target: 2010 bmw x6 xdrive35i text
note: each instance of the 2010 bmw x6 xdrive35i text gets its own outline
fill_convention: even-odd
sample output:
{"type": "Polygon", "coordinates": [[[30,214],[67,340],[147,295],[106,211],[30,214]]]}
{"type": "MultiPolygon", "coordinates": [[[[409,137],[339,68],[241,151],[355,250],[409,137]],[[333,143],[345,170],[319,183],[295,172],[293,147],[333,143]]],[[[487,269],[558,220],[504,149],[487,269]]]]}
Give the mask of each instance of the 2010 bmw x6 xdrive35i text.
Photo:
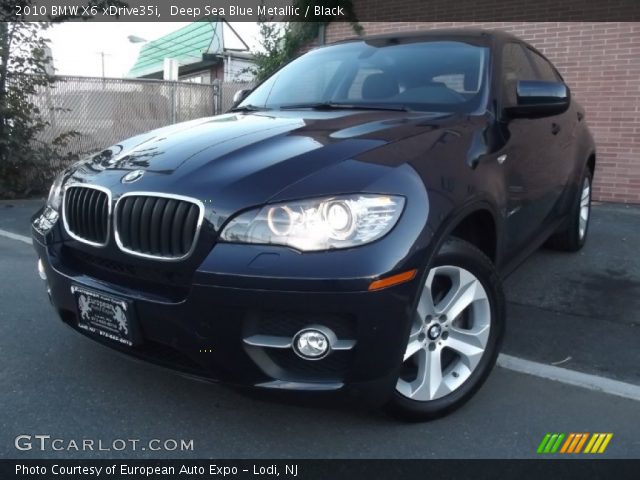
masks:
{"type": "Polygon", "coordinates": [[[303,395],[351,398],[368,405],[387,405],[392,411],[416,420],[440,416],[462,405],[481,386],[495,363],[505,326],[505,304],[500,279],[545,241],[569,252],[581,249],[587,235],[596,149],[583,114],[557,70],[535,49],[516,38],[500,32],[455,30],[355,39],[313,50],[288,64],[249,93],[242,91],[236,107],[226,114],[166,127],[121,142],[68,168],[54,182],[46,206],[33,218],[33,239],[52,303],[64,322],[85,335],[122,352],[195,375],[236,385],[303,395]]]}

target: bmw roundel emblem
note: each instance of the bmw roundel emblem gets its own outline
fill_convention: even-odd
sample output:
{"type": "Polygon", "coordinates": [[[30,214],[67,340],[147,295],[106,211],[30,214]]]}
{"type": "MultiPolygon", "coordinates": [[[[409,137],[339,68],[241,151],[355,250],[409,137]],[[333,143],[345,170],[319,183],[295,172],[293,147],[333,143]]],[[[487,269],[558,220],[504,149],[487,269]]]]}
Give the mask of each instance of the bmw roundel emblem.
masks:
{"type": "Polygon", "coordinates": [[[135,170],[128,173],[122,177],[121,182],[124,183],[132,183],[140,179],[144,175],[145,171],[143,170],[135,170]]]}

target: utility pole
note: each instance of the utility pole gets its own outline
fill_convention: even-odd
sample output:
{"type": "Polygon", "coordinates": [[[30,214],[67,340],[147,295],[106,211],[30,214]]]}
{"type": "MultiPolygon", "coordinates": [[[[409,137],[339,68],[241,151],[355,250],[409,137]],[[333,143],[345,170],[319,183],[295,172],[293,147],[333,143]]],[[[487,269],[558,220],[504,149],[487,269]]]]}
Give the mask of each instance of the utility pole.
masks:
{"type": "Polygon", "coordinates": [[[101,73],[102,78],[105,78],[105,56],[111,55],[106,53],[103,51],[99,51],[101,52],[97,52],[101,57],[101,73]]]}

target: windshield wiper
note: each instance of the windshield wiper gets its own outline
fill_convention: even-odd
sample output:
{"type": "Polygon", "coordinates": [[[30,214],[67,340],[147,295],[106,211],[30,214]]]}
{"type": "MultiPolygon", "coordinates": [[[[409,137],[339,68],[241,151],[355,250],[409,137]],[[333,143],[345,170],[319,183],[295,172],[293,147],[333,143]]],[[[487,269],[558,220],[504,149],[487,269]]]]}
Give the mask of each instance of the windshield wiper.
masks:
{"type": "Polygon", "coordinates": [[[267,110],[266,108],[257,106],[255,105],[243,105],[245,106],[241,106],[230,109],[228,112],[252,112],[263,111],[267,110]]]}
{"type": "Polygon", "coordinates": [[[357,103],[353,104],[326,102],[318,102],[314,103],[304,103],[283,105],[278,108],[283,110],[296,109],[302,109],[307,108],[317,110],[372,110],[395,111],[403,111],[407,112],[411,110],[404,106],[391,104],[387,105],[365,104],[361,104],[357,103]]]}

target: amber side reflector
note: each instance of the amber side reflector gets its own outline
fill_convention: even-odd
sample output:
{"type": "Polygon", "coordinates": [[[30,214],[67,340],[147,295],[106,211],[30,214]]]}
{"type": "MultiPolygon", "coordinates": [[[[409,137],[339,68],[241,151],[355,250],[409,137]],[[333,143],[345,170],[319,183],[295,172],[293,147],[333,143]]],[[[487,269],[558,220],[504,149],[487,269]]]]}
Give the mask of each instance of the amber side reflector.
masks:
{"type": "Polygon", "coordinates": [[[416,277],[417,269],[408,271],[395,275],[383,279],[377,280],[371,283],[368,288],[369,291],[379,290],[410,281],[416,277]]]}

